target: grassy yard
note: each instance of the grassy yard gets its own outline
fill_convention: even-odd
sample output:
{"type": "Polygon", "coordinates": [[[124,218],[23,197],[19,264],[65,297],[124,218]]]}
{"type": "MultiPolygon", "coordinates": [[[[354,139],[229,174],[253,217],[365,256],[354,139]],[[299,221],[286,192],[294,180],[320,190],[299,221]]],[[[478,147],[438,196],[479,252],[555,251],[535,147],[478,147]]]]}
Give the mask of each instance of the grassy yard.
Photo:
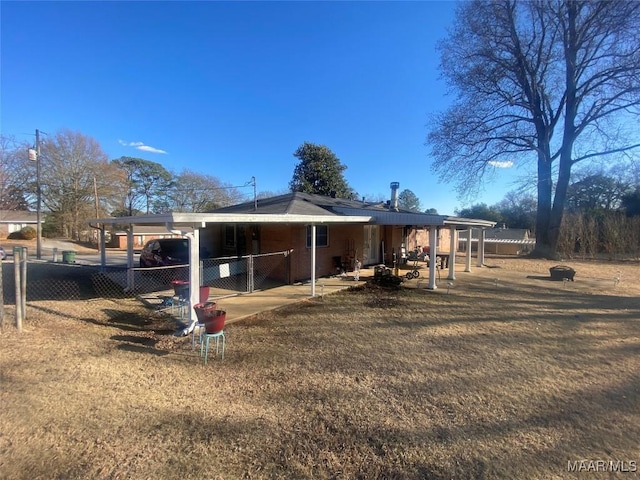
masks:
{"type": "Polygon", "coordinates": [[[611,473],[612,468],[632,470],[640,461],[640,274],[639,263],[568,263],[578,271],[575,282],[549,282],[548,261],[487,259],[489,267],[458,274],[451,286],[443,279],[438,290],[361,288],[313,300],[227,327],[227,357],[204,366],[187,338],[172,337],[173,323],[132,301],[36,302],[29,305],[29,321],[20,335],[6,319],[0,338],[0,479],[289,479],[360,478],[491,479],[636,478],[639,472],[611,473]],[[570,472],[583,459],[593,470],[607,462],[599,473],[570,472]]]}

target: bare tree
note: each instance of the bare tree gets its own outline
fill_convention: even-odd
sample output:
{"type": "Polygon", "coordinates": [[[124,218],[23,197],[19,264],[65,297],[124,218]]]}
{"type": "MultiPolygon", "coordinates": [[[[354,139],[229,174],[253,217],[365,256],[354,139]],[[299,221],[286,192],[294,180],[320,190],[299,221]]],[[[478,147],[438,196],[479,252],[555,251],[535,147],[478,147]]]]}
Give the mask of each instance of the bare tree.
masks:
{"type": "Polygon", "coordinates": [[[8,136],[0,135],[0,210],[26,210],[30,205],[30,201],[33,196],[35,202],[35,190],[33,186],[34,182],[35,170],[34,165],[29,164],[27,152],[29,145],[23,142],[18,142],[14,137],[8,136]]]}
{"type": "Polygon", "coordinates": [[[188,170],[183,170],[179,175],[175,176],[172,186],[168,190],[164,199],[159,199],[159,204],[154,207],[155,211],[163,210],[167,211],[192,212],[205,212],[242,201],[246,198],[237,188],[223,182],[214,176],[201,174],[188,170]]]}
{"type": "Polygon", "coordinates": [[[47,137],[41,144],[41,172],[42,201],[45,208],[58,223],[56,230],[63,235],[77,240],[81,240],[81,231],[86,230],[87,220],[103,213],[111,207],[110,202],[119,188],[121,177],[117,170],[110,165],[98,142],[89,136],[63,129],[54,136],[47,137]],[[97,191],[100,211],[96,212],[96,192],[97,191]]]}
{"type": "Polygon", "coordinates": [[[631,121],[637,119],[640,95],[640,2],[617,0],[603,2],[568,0],[524,1],[510,0],[488,1],[475,0],[461,4],[453,30],[440,46],[442,73],[458,95],[449,109],[434,120],[428,139],[435,160],[433,169],[445,180],[456,181],[460,194],[477,191],[482,180],[506,164],[536,158],[537,177],[536,254],[546,256],[555,256],[572,166],[579,162],[606,161],[614,154],[631,151],[639,146],[637,128],[633,131],[631,121]]]}

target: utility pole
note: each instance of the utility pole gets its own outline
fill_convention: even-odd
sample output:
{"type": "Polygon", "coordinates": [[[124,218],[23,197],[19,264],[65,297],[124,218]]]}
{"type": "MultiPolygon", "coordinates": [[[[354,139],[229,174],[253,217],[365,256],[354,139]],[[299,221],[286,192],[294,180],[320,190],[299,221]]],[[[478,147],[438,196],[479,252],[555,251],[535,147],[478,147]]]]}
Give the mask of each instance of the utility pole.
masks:
{"type": "Polygon", "coordinates": [[[254,175],[252,178],[253,188],[254,206],[254,210],[257,211],[257,198],[256,189],[257,191],[256,184],[256,179],[254,175]]]}
{"type": "MultiPolygon", "coordinates": [[[[96,177],[94,174],[93,178],[94,196],[95,202],[96,218],[99,218],[99,202],[96,177]]],[[[98,235],[97,243],[98,247],[98,252],[100,252],[101,246],[101,239],[99,233],[98,235]]]]}
{"type": "Polygon", "coordinates": [[[36,208],[37,220],[36,230],[37,234],[36,253],[37,259],[41,259],[41,246],[42,242],[41,219],[41,193],[40,170],[40,155],[41,151],[40,146],[40,132],[37,128],[35,134],[36,140],[35,149],[29,147],[28,152],[29,160],[36,162],[36,188],[37,204],[36,208]]]}
{"type": "Polygon", "coordinates": [[[36,254],[37,259],[40,260],[42,252],[41,251],[42,238],[41,217],[41,194],[40,171],[40,155],[41,151],[40,146],[40,133],[38,129],[36,129],[36,177],[37,183],[36,187],[37,199],[37,231],[36,254]]]}

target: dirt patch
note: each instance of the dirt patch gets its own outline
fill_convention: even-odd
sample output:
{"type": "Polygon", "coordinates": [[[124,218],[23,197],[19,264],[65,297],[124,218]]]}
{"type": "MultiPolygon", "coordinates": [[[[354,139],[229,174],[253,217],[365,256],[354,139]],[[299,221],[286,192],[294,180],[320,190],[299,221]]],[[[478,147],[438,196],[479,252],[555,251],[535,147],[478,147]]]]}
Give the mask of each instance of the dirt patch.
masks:
{"type": "MultiPolygon", "coordinates": [[[[415,288],[416,280],[399,290],[360,288],[271,312],[228,327],[225,360],[211,358],[204,368],[197,348],[192,350],[190,337],[175,337],[170,319],[133,301],[33,302],[23,335],[6,326],[0,332],[0,405],[0,478],[24,479],[53,478],[407,478],[488,478],[555,479],[579,476],[569,471],[569,462],[584,460],[622,462],[622,469],[640,461],[637,440],[640,436],[640,271],[638,263],[565,262],[576,270],[575,282],[552,282],[546,279],[554,262],[487,258],[490,267],[457,272],[455,282],[442,278],[436,291],[415,288]]],[[[590,474],[590,478],[608,478],[611,472],[590,474]]]]}

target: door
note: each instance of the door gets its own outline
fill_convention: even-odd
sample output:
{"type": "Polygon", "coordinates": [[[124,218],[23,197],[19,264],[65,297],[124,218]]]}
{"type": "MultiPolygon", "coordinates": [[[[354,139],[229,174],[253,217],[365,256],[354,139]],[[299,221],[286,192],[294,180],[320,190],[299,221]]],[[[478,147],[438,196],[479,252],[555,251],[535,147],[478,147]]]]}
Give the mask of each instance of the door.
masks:
{"type": "Polygon", "coordinates": [[[364,235],[363,256],[362,261],[363,265],[375,265],[380,263],[379,246],[379,239],[380,237],[378,225],[364,225],[364,235]]]}

